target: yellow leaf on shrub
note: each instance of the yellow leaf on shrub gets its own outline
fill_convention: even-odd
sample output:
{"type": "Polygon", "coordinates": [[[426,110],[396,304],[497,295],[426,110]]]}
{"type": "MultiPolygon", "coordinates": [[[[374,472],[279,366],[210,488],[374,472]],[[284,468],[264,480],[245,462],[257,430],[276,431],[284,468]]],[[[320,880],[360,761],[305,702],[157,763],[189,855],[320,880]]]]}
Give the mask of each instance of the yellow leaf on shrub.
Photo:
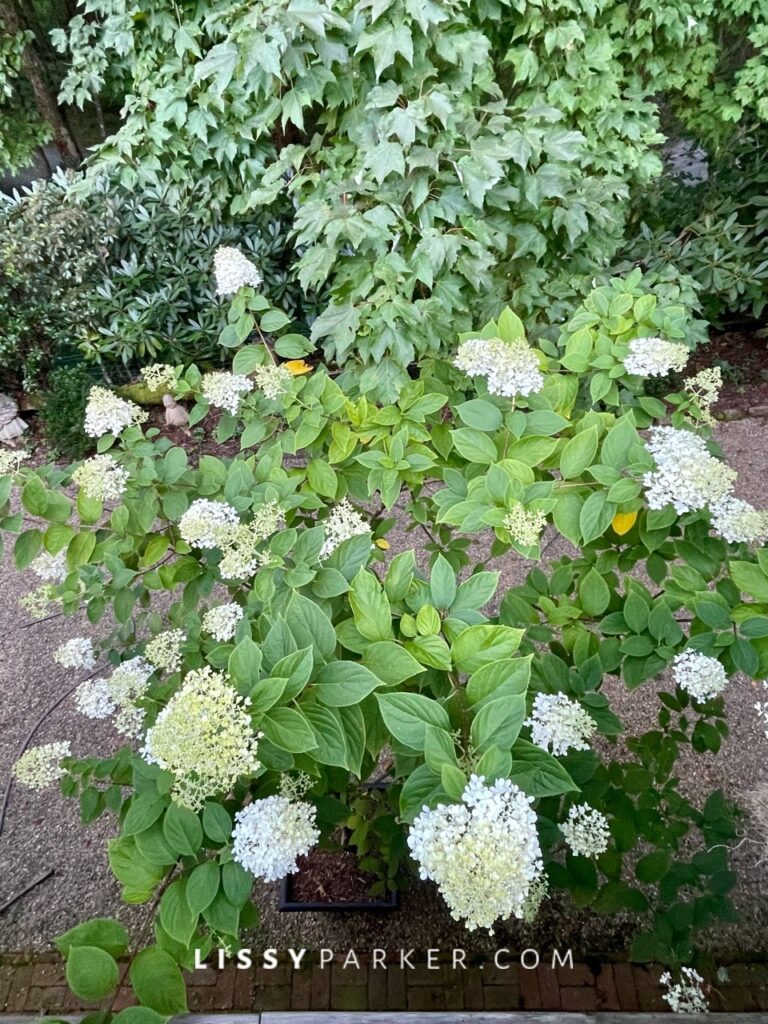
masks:
{"type": "Polygon", "coordinates": [[[379,538],[374,541],[375,546],[381,550],[389,550],[390,546],[389,542],[383,538],[379,538]]]}
{"type": "Polygon", "coordinates": [[[295,376],[304,374],[312,371],[312,366],[303,359],[292,359],[282,364],[291,374],[295,376]]]}
{"type": "Polygon", "coordinates": [[[626,534],[630,530],[637,520],[638,512],[635,511],[627,513],[617,513],[612,520],[612,527],[615,532],[620,535],[626,534]]]}

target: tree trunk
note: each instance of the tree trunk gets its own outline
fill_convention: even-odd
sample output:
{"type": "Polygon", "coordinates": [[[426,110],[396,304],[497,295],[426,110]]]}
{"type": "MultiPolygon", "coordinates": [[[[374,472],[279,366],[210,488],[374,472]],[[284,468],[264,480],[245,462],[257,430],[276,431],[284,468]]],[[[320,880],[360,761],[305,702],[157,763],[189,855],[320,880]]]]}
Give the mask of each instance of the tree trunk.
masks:
{"type": "MultiPolygon", "coordinates": [[[[77,166],[83,158],[83,154],[65,122],[54,93],[48,83],[43,62],[36,48],[34,41],[30,41],[26,46],[23,56],[22,70],[32,88],[36,106],[41,117],[51,126],[53,139],[61,154],[64,163],[68,166],[77,166]]],[[[0,18],[6,31],[14,34],[27,30],[27,25],[17,0],[0,0],[0,18]]]]}

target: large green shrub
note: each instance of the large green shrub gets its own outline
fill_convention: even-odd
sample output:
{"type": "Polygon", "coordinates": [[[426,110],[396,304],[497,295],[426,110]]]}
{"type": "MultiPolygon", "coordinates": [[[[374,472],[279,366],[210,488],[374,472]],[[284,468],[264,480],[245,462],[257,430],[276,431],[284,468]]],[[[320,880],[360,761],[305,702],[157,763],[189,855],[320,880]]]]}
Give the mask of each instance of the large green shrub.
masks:
{"type": "MultiPolygon", "coordinates": [[[[236,286],[253,272],[231,253],[219,279],[234,296],[222,342],[235,349],[233,374],[167,373],[168,386],[190,403],[193,424],[222,406],[215,436],[240,439],[239,455],[192,459],[157,430],[141,428],[142,411],[106,393],[93,393],[85,422],[101,453],[76,469],[17,470],[9,453],[1,498],[19,486],[23,513],[5,518],[17,566],[58,566],[59,578],[40,595],[72,614],[84,603],[93,624],[114,616],[115,628],[99,647],[114,671],[82,684],[77,706],[136,740],[111,758],[68,758],[63,791],[79,796],[85,819],[117,812],[122,834],[110,843],[110,864],[129,902],[155,902],[155,944],[138,954],[129,974],[139,1001],[164,1016],[186,1009],[180,970],[253,923],[252,873],[269,879],[294,868],[292,856],[316,840],[332,845],[340,827],[353,826],[362,854],[390,881],[402,870],[406,835],[424,870],[423,832],[423,807],[462,803],[470,775],[490,786],[515,800],[518,830],[498,822],[476,837],[497,867],[525,839],[525,859],[540,850],[543,864],[477,872],[438,822],[455,874],[452,884],[431,868],[449,904],[472,925],[511,914],[534,916],[547,887],[568,892],[577,906],[639,915],[631,950],[635,958],[679,964],[694,959],[693,932],[733,916],[727,848],[735,836],[734,808],[716,791],[699,806],[681,794],[675,763],[682,749],[716,755],[727,732],[721,693],[731,673],[768,677],[764,603],[768,599],[767,516],[731,497],[735,474],[712,453],[707,409],[693,388],[662,400],[646,395],[643,376],[686,362],[686,311],[643,291],[639,273],[593,291],[564,327],[558,342],[530,348],[521,322],[509,309],[463,342],[454,361],[429,360],[388,406],[350,397],[325,369],[295,377],[261,345],[231,345],[276,314],[252,288],[236,286]],[[534,565],[525,582],[502,591],[488,560],[514,552],[536,563],[545,525],[573,544],[574,555],[534,565]],[[625,730],[611,703],[612,684],[636,692],[654,722],[620,753],[610,742],[625,730]],[[401,525],[430,537],[430,570],[421,572],[413,549],[384,544],[396,505],[401,525]],[[386,800],[365,788],[387,750],[391,756],[386,800]],[[571,811],[587,803],[598,821],[576,842],[571,811]],[[482,542],[488,556],[468,555],[468,535],[482,542]],[[499,893],[508,884],[523,903],[510,906],[499,893]],[[61,490],[71,479],[80,486],[74,501],[61,490]],[[555,705],[571,724],[547,718],[555,705]],[[672,668],[676,687],[658,682],[672,668]]],[[[59,939],[74,990],[90,999],[109,996],[117,982],[112,958],[125,952],[129,936],[115,923],[92,922],[59,939]]],[[[16,772],[37,786],[62,773],[58,748],[33,751],[16,772]]],[[[94,668],[88,642],[79,641],[56,657],[72,667],[94,668]]]]}
{"type": "Polygon", "coordinates": [[[48,373],[62,358],[70,359],[76,354],[79,334],[90,321],[89,291],[103,273],[113,236],[114,223],[106,207],[84,204],[72,193],[70,175],[57,174],[51,181],[38,181],[10,196],[0,196],[0,372],[5,387],[19,387],[34,392],[44,387],[48,373]]]}
{"type": "Polygon", "coordinates": [[[226,321],[226,309],[216,300],[210,266],[210,254],[217,246],[237,241],[260,266],[266,294],[306,328],[306,319],[316,313],[315,299],[302,293],[289,268],[295,257],[293,246],[289,243],[287,213],[276,204],[274,210],[236,217],[217,207],[209,182],[201,181],[192,186],[167,184],[126,191],[108,180],[83,201],[96,206],[101,204],[110,209],[116,228],[102,274],[89,293],[89,322],[79,330],[80,348],[86,357],[105,364],[120,362],[133,367],[147,360],[162,359],[208,363],[217,358],[216,338],[226,321]]]}
{"type": "Polygon", "coordinates": [[[697,294],[697,299],[709,321],[721,321],[729,315],[740,314],[760,318],[768,304],[768,259],[765,252],[768,235],[768,169],[765,165],[765,153],[768,131],[763,130],[750,133],[731,148],[727,154],[713,155],[709,162],[707,179],[692,186],[682,174],[670,175],[654,186],[640,192],[635,198],[630,219],[629,242],[621,254],[629,264],[640,266],[647,272],[681,276],[681,283],[689,282],[697,294]]]}
{"type": "Polygon", "coordinates": [[[296,270],[304,287],[327,283],[329,301],[311,331],[327,358],[347,367],[365,393],[393,399],[413,359],[440,350],[452,331],[495,315],[506,300],[543,328],[562,322],[591,280],[605,271],[623,240],[628,196],[660,173],[658,95],[696,126],[696,113],[706,109],[713,133],[722,143],[732,122],[762,112],[766,91],[761,72],[766,16],[761,4],[730,0],[715,9],[710,0],[615,2],[572,0],[547,5],[531,0],[457,0],[415,6],[405,0],[236,4],[189,3],[181,13],[160,2],[142,4],[139,18],[131,2],[88,4],[102,20],[103,32],[91,30],[87,47],[71,41],[75,68],[65,84],[66,96],[84,98],[89,70],[114,60],[130,84],[124,124],[98,151],[94,167],[108,166],[128,188],[167,180],[191,182],[207,176],[236,213],[268,205],[287,193],[296,207],[294,230],[302,252],[296,270]],[[732,45],[741,31],[750,33],[750,50],[732,45]],[[723,90],[733,89],[732,103],[723,104],[723,90]]]}
{"type": "Polygon", "coordinates": [[[55,367],[48,375],[44,400],[39,413],[45,439],[53,455],[71,460],[81,458],[92,450],[92,440],[83,433],[83,425],[88,396],[96,381],[92,368],[80,363],[55,367]]]}
{"type": "Polygon", "coordinates": [[[205,180],[192,187],[167,185],[128,192],[103,179],[93,188],[84,188],[82,175],[56,175],[51,181],[39,181],[0,202],[0,368],[4,386],[44,392],[51,367],[78,358],[101,365],[108,377],[134,370],[144,362],[159,359],[207,364],[220,358],[216,338],[226,322],[226,307],[216,299],[210,267],[210,254],[218,245],[236,241],[259,263],[266,293],[305,331],[318,310],[318,298],[301,290],[290,267],[296,256],[287,236],[289,225],[285,209],[234,216],[217,206],[205,180]]]}

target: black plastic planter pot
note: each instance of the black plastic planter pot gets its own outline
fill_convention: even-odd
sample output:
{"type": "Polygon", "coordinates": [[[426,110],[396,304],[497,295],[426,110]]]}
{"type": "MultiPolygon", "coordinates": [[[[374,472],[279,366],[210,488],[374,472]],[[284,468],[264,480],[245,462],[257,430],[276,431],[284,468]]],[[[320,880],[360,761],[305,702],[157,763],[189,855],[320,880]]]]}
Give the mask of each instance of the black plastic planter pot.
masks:
{"type": "Polygon", "coordinates": [[[296,901],[293,897],[293,875],[288,875],[281,881],[278,909],[284,912],[349,912],[372,911],[376,912],[391,911],[397,909],[399,905],[399,891],[390,891],[385,898],[362,901],[296,901]]]}

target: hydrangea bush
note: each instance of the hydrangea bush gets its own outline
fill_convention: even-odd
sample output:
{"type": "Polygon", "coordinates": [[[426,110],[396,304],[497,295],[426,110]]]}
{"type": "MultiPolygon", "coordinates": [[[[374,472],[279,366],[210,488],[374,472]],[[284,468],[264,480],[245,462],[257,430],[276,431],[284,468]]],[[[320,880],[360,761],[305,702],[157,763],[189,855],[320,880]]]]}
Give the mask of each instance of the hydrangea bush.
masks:
{"type": "MultiPolygon", "coordinates": [[[[190,456],[120,398],[95,389],[86,416],[98,453],[81,466],[30,469],[12,453],[2,453],[0,494],[18,568],[33,567],[44,582],[27,603],[32,611],[84,609],[102,639],[72,638],[55,656],[81,678],[75,701],[84,715],[111,720],[123,744],[110,759],[43,747],[17,767],[17,777],[36,786],[61,774],[64,793],[79,798],[86,822],[107,811],[118,816],[121,834],[109,843],[109,862],[128,902],[152,904],[155,940],[132,960],[129,976],[139,1002],[162,1016],[186,1009],[181,969],[256,923],[252,884],[296,870],[296,857],[344,836],[386,890],[412,871],[434,880],[454,917],[483,930],[514,916],[531,921],[548,893],[566,891],[575,906],[638,915],[631,955],[677,967],[695,960],[694,930],[733,917],[728,845],[735,835],[735,808],[717,791],[697,806],[680,791],[675,765],[682,748],[715,756],[727,731],[722,694],[735,674],[768,677],[766,516],[735,497],[740,485],[711,438],[709,407],[695,386],[662,399],[645,395],[645,377],[682,364],[687,315],[645,291],[639,272],[593,291],[563,329],[559,342],[533,349],[513,311],[458,340],[451,360],[428,359],[389,406],[347,393],[326,370],[279,362],[259,335],[270,307],[256,291],[256,270],[223,256],[232,308],[220,344],[234,351],[231,386],[212,386],[194,365],[164,376],[195,425],[216,414],[215,438],[240,443],[234,457],[190,456]],[[639,690],[650,728],[629,736],[611,706],[618,689],[639,690]],[[499,589],[499,558],[530,566],[525,582],[499,589]],[[557,539],[566,554],[544,562],[544,550],[557,539]],[[13,486],[20,490],[22,512],[9,510],[13,486]]],[[[129,937],[118,923],[93,920],[59,938],[74,991],[110,999],[129,937]]]]}

